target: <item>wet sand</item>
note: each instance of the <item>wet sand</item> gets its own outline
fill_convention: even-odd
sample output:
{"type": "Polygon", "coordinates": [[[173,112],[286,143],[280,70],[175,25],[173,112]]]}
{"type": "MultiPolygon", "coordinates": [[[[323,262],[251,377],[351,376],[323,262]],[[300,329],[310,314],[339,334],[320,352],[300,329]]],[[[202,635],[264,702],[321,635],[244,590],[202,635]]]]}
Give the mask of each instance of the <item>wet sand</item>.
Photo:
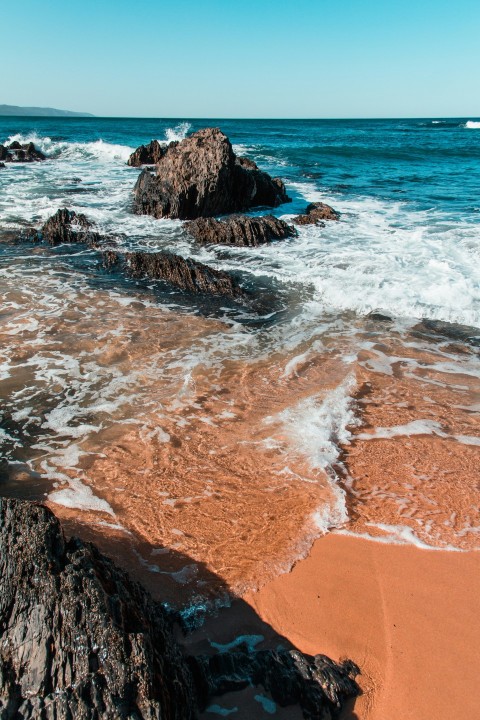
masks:
{"type": "Polygon", "coordinates": [[[478,620],[480,589],[480,553],[424,550],[334,534],[330,534],[316,542],[308,558],[299,562],[290,573],[279,577],[255,593],[249,593],[244,598],[257,611],[261,618],[303,651],[310,653],[322,652],[337,660],[348,655],[363,669],[359,681],[364,694],[344,716],[350,720],[445,720],[480,717],[480,710],[476,691],[480,661],[480,624],[478,620]]]}

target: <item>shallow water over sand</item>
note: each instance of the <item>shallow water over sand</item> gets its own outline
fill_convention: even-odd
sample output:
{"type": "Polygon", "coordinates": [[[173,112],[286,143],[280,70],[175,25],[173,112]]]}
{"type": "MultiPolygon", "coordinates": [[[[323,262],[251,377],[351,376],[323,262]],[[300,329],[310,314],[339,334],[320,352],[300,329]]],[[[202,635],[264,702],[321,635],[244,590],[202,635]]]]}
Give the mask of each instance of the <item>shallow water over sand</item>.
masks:
{"type": "Polygon", "coordinates": [[[324,326],[286,334],[276,325],[253,329],[232,320],[196,315],[157,303],[146,291],[124,292],[85,282],[85,277],[67,272],[68,265],[53,270],[47,257],[15,279],[14,263],[3,274],[1,341],[2,442],[8,457],[44,477],[43,485],[20,473],[10,480],[10,492],[18,494],[21,485],[35,497],[46,494],[53,509],[68,520],[77,532],[91,534],[93,527],[108,548],[109,537],[117,550],[119,537],[129,563],[154,587],[156,578],[168,573],[182,596],[205,592],[207,569],[236,592],[255,587],[288,568],[308,550],[315,536],[334,530],[437,548],[468,549],[479,547],[478,477],[480,389],[477,352],[467,345],[382,322],[345,315],[326,318],[324,326]]]}

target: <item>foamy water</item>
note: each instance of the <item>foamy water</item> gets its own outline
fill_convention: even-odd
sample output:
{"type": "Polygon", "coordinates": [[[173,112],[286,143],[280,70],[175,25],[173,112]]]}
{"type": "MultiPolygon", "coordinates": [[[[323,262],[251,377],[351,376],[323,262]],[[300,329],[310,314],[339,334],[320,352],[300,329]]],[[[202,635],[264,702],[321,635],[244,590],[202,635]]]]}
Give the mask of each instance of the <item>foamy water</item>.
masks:
{"type": "MultiPolygon", "coordinates": [[[[11,234],[43,221],[63,205],[85,213],[122,248],[165,249],[232,272],[258,295],[277,299],[262,321],[251,308],[208,308],[148,283],[120,282],[101,271],[96,252],[82,248],[46,248],[4,243],[0,252],[0,396],[2,400],[0,439],[5,456],[45,476],[51,506],[80,529],[93,528],[102,537],[120,532],[142,572],[154,577],[167,574],[188,593],[202,593],[205,567],[239,593],[286,569],[324,532],[348,532],[387,542],[413,543],[424,548],[469,549],[478,547],[479,362],[474,348],[415,328],[420,317],[480,326],[478,226],[466,211],[453,218],[447,202],[428,207],[380,194],[330,191],[323,180],[308,178],[286,140],[279,149],[244,133],[233,139],[237,150],[285,177],[293,202],[275,211],[286,220],[316,199],[328,202],[341,212],[341,221],[321,227],[300,227],[298,237],[259,248],[196,247],[178,221],[159,221],[130,214],[131,192],[139,171],[125,164],[135,146],[156,136],[163,141],[180,140],[192,127],[185,123],[147,128],[150,135],[123,143],[95,137],[71,140],[33,130],[9,135],[10,140],[32,141],[49,156],[46,162],[0,170],[0,229],[11,234]],[[373,309],[392,316],[389,324],[364,317],[373,309]]],[[[464,134],[471,120],[454,126],[464,134]]],[[[313,150],[309,167],[316,168],[313,150]]]]}

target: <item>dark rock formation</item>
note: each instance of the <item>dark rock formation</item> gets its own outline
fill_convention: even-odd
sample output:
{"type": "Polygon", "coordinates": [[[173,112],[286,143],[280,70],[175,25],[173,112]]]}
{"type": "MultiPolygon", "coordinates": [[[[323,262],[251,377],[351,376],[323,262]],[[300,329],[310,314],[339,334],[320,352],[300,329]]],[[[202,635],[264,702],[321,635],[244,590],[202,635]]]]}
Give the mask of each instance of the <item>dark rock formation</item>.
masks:
{"type": "Polygon", "coordinates": [[[309,204],[306,209],[304,214],[298,216],[293,219],[293,222],[298,225],[319,224],[326,220],[332,220],[336,221],[339,220],[339,213],[325,203],[318,202],[309,204]]]}
{"type": "Polygon", "coordinates": [[[63,208],[59,210],[44,223],[40,230],[32,233],[29,238],[34,241],[47,243],[54,246],[64,243],[85,243],[91,246],[96,246],[100,244],[102,240],[102,236],[93,229],[93,225],[83,214],[63,208]]]}
{"type": "Polygon", "coordinates": [[[0,161],[15,163],[22,163],[46,160],[46,156],[39,150],[35,148],[34,144],[31,142],[21,145],[18,141],[14,141],[9,145],[5,146],[0,144],[0,161]]]}
{"type": "Polygon", "coordinates": [[[135,150],[130,156],[127,162],[127,164],[134,167],[138,167],[144,165],[154,165],[158,163],[165,153],[165,147],[162,147],[157,140],[153,140],[147,145],[142,145],[135,150]]]}
{"type": "Polygon", "coordinates": [[[142,171],[135,185],[133,211],[138,214],[149,214],[158,218],[167,217],[185,219],[208,217],[242,211],[258,206],[275,207],[290,200],[286,194],[284,185],[280,179],[273,179],[266,173],[261,171],[252,161],[235,156],[229,139],[217,128],[208,128],[197,132],[178,143],[171,143],[165,150],[157,165],[156,176],[146,170],[142,171]]]}
{"type": "Polygon", "coordinates": [[[246,300],[248,296],[228,273],[216,270],[191,259],[186,259],[174,254],[160,252],[150,253],[138,251],[121,254],[110,251],[103,254],[105,267],[110,270],[116,266],[123,267],[126,273],[135,278],[146,277],[164,281],[176,288],[194,294],[204,294],[225,297],[236,300],[246,300]]]}
{"type": "Polygon", "coordinates": [[[3,168],[5,168],[5,164],[2,162],[0,162],[0,169],[3,168]]]}
{"type": "Polygon", "coordinates": [[[92,546],[75,539],[66,542],[57,520],[47,508],[26,502],[0,499],[0,717],[4,720],[44,720],[147,719],[189,720],[195,716],[196,701],[190,672],[175,641],[165,612],[145,591],[92,546]]]}
{"type": "Polygon", "coordinates": [[[375,321],[392,323],[394,319],[390,316],[378,311],[372,311],[366,315],[367,319],[375,321]]]}
{"type": "Polygon", "coordinates": [[[445,322],[445,321],[424,318],[416,325],[412,329],[413,334],[442,335],[457,342],[466,343],[480,348],[480,328],[461,324],[445,322]]]}
{"type": "Polygon", "coordinates": [[[233,215],[221,220],[216,220],[212,218],[199,218],[186,224],[187,231],[200,243],[208,243],[241,246],[257,246],[275,240],[288,238],[297,235],[296,230],[285,222],[270,215],[259,217],[251,217],[243,215],[233,215]]]}
{"type": "Polygon", "coordinates": [[[134,582],[92,545],[73,538],[67,541],[56,518],[46,507],[26,501],[0,498],[0,717],[4,720],[101,720],[193,720],[198,709],[204,709],[213,697],[252,685],[263,687],[280,706],[300,705],[307,720],[333,720],[345,700],[359,693],[354,678],[359,669],[349,660],[339,665],[322,655],[307,656],[295,650],[249,650],[246,646],[209,656],[184,657],[173,636],[170,616],[138,583],[134,582]]]}
{"type": "Polygon", "coordinates": [[[359,671],[356,665],[350,661],[337,665],[324,655],[308,656],[296,650],[261,650],[249,652],[240,648],[236,650],[211,656],[198,656],[189,660],[198,690],[199,701],[204,708],[211,696],[218,696],[227,692],[238,691],[250,685],[263,687],[280,706],[300,705],[306,720],[331,720],[338,717],[338,712],[345,700],[357,696],[359,689],[354,679],[359,671]]]}

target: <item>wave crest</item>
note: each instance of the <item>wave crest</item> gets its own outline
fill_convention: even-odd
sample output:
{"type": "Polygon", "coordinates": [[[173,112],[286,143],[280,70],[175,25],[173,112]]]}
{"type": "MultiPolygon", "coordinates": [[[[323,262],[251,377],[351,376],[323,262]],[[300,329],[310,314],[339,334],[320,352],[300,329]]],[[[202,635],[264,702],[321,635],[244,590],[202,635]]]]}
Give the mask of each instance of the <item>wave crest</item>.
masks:
{"type": "Polygon", "coordinates": [[[9,137],[6,142],[9,144],[15,141],[22,143],[22,144],[31,142],[48,157],[55,158],[62,156],[70,159],[85,160],[114,161],[119,160],[123,162],[127,161],[134,148],[118,144],[108,143],[101,139],[94,141],[84,143],[55,140],[49,137],[42,137],[34,133],[23,135],[19,133],[9,137]]]}

